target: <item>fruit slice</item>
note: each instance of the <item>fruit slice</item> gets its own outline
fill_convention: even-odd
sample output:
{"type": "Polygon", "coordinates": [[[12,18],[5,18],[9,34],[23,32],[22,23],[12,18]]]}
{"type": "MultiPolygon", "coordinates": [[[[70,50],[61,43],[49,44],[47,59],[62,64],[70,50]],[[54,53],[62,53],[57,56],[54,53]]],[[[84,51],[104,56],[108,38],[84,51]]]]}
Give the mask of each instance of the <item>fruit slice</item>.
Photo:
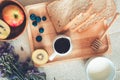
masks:
{"type": "Polygon", "coordinates": [[[5,39],[9,36],[10,32],[10,27],[2,20],[0,20],[0,39],[5,39]]]}
{"type": "Polygon", "coordinates": [[[48,59],[48,55],[46,51],[43,49],[39,49],[35,50],[32,54],[32,59],[35,64],[39,66],[44,64],[47,63],[48,59]]]}

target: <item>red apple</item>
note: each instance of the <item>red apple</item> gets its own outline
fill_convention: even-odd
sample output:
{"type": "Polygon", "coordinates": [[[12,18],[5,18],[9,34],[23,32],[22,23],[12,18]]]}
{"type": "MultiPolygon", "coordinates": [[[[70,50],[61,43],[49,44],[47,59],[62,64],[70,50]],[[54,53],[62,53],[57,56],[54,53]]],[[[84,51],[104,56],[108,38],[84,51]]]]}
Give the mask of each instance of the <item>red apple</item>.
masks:
{"type": "Polygon", "coordinates": [[[23,23],[24,19],[24,15],[23,11],[19,6],[13,5],[9,5],[5,7],[4,6],[2,13],[3,18],[6,23],[8,23],[8,25],[10,25],[12,27],[17,27],[23,23]]]}

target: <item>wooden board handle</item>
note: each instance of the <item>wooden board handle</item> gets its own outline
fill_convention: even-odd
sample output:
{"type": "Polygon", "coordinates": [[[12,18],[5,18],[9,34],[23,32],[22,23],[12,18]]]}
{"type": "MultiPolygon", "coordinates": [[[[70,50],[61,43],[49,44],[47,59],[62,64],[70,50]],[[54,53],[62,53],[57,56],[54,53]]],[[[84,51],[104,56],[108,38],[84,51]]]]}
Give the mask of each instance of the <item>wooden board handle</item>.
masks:
{"type": "Polygon", "coordinates": [[[105,36],[107,32],[108,32],[111,27],[111,26],[116,20],[120,14],[120,13],[116,13],[112,20],[108,25],[108,27],[101,37],[100,40],[102,40],[105,36]]]}

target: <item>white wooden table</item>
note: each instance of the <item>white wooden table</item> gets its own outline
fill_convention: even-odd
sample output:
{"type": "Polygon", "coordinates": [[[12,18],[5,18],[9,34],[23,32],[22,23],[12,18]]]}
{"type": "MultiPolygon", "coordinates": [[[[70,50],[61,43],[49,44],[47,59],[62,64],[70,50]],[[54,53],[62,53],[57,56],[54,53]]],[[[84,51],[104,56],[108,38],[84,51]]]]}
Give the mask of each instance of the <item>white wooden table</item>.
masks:
{"type": "MultiPolygon", "coordinates": [[[[54,64],[50,66],[47,66],[39,69],[45,71],[47,75],[47,80],[54,80],[54,76],[56,79],[57,80],[88,80],[86,79],[85,70],[85,62],[81,60],[73,60],[75,61],[70,61],[62,63],[63,62],[56,64],[54,64]]],[[[111,60],[112,60],[116,67],[116,75],[115,80],[120,80],[120,45],[119,47],[120,43],[120,16],[118,20],[116,23],[115,23],[109,32],[110,33],[110,37],[112,46],[112,54],[110,55],[104,55],[107,57],[111,60]]],[[[24,6],[37,3],[45,1],[48,1],[46,0],[17,0],[20,1],[24,6]]],[[[27,32],[23,32],[25,33],[21,35],[18,39],[13,42],[10,42],[15,45],[15,44],[24,39],[27,40],[25,36],[27,36],[27,32]]],[[[28,50],[25,52],[28,53],[28,55],[26,53],[26,55],[18,49],[16,51],[20,52],[20,55],[24,55],[25,56],[20,57],[24,60],[26,56],[27,56],[29,55],[30,51],[28,50]]],[[[120,13],[120,2],[119,0],[115,0],[115,1],[117,5],[117,11],[119,11],[120,13]]],[[[27,45],[23,48],[29,48],[29,45],[27,45]]],[[[27,42],[29,41],[26,41],[26,44],[28,44],[27,42]]],[[[22,45],[25,43],[21,44],[22,45]]],[[[2,80],[1,78],[0,80],[2,80]]]]}

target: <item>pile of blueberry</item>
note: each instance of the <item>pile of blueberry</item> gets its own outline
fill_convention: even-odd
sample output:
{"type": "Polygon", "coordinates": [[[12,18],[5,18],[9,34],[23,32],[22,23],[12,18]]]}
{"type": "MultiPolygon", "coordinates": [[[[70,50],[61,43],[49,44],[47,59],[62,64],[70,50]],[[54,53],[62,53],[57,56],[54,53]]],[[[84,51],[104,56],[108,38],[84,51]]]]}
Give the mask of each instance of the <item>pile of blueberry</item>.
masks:
{"type": "MultiPolygon", "coordinates": [[[[47,20],[46,16],[41,17],[39,16],[34,15],[36,14],[31,14],[30,17],[30,19],[33,21],[32,24],[35,28],[39,22],[40,23],[42,21],[46,21],[47,20]]],[[[37,43],[38,42],[42,41],[42,36],[38,35],[36,38],[37,43]]],[[[40,29],[39,27],[39,32],[42,33],[44,32],[44,28],[42,26],[40,29]]]]}
{"type": "Polygon", "coordinates": [[[33,26],[37,26],[38,23],[42,21],[46,21],[47,20],[46,16],[41,17],[39,16],[34,15],[36,14],[32,14],[31,13],[30,18],[33,22],[32,23],[33,26]]]}

